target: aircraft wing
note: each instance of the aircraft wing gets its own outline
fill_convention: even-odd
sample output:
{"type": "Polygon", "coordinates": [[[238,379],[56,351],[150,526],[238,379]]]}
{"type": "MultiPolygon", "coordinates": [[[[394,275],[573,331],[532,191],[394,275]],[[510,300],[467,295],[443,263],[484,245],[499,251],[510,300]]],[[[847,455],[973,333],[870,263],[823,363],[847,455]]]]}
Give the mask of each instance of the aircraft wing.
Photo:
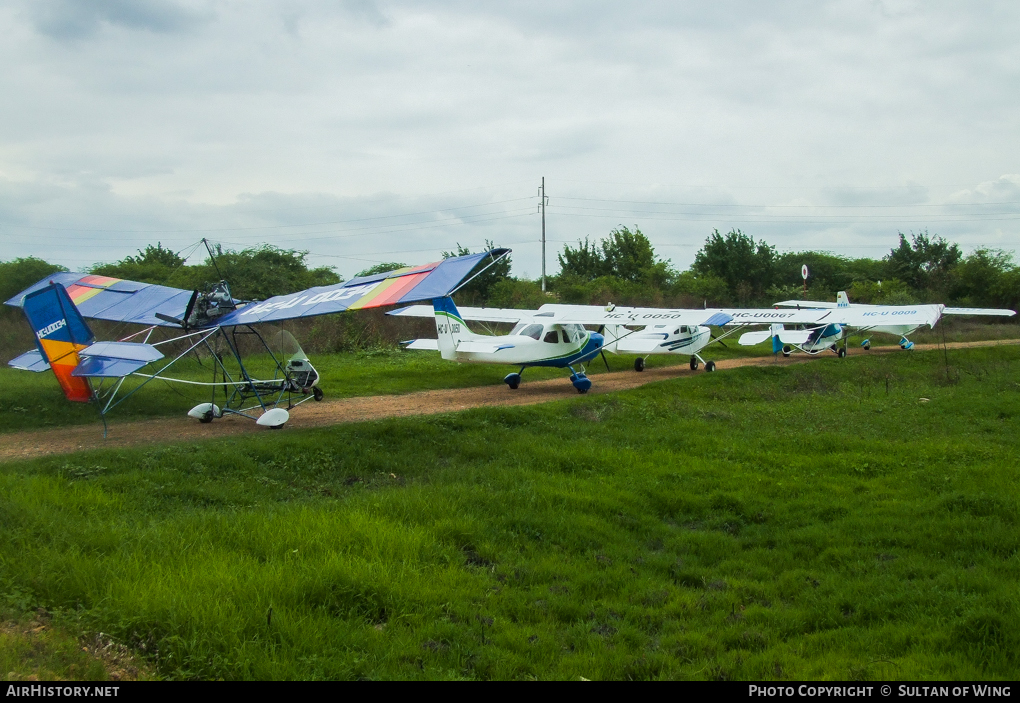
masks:
{"type": "Polygon", "coordinates": [[[943,305],[887,306],[870,306],[789,309],[725,309],[720,311],[730,315],[734,320],[729,325],[778,324],[797,324],[811,326],[830,324],[838,324],[861,328],[867,328],[883,325],[923,325],[934,326],[941,316],[943,305]]]}
{"type": "Polygon", "coordinates": [[[839,307],[836,302],[811,301],[801,300],[786,300],[773,304],[778,307],[804,309],[817,308],[822,309],[839,307]]]}
{"type": "Polygon", "coordinates": [[[644,326],[663,322],[687,325],[725,325],[730,320],[725,311],[696,309],[668,309],[633,307],[606,307],[559,304],[545,304],[532,316],[537,320],[545,318],[552,322],[564,324],[644,326]]]}
{"type": "Polygon", "coordinates": [[[156,312],[177,317],[185,310],[192,295],[191,291],[153,284],[141,283],[120,279],[83,273],[59,272],[50,275],[6,301],[7,305],[22,308],[25,296],[44,288],[52,282],[63,284],[69,297],[84,318],[148,325],[176,326],[155,316],[156,312]]]}
{"type": "Polygon", "coordinates": [[[253,303],[226,314],[216,320],[215,325],[225,327],[323,315],[345,311],[424,301],[449,295],[485,259],[496,259],[511,251],[508,249],[495,249],[482,253],[450,258],[421,266],[404,268],[371,276],[355,278],[340,284],[312,288],[287,295],[276,296],[260,303],[253,303]]]}
{"type": "MultiPolygon", "coordinates": [[[[527,310],[474,307],[458,307],[461,318],[466,321],[481,321],[510,323],[514,324],[524,318],[533,316],[537,311],[527,310]]],[[[433,318],[435,314],[434,307],[426,305],[414,305],[385,313],[388,315],[404,317],[427,318],[433,318]]]]}
{"type": "Polygon", "coordinates": [[[770,324],[794,324],[815,325],[835,323],[840,323],[839,312],[847,308],[834,309],[783,309],[766,308],[762,309],[723,309],[716,311],[728,315],[733,319],[727,324],[731,326],[770,324]]]}
{"type": "Polygon", "coordinates": [[[1015,311],[1007,309],[964,308],[956,307],[945,307],[942,312],[945,315],[969,315],[992,316],[1004,316],[1011,317],[1017,314],[1015,311]]]}
{"type": "MultiPolygon", "coordinates": [[[[1010,317],[1016,315],[1015,311],[1007,309],[999,309],[952,307],[944,307],[942,315],[967,315],[990,316],[1003,316],[1010,317]]],[[[839,307],[838,303],[832,302],[793,300],[787,300],[775,303],[777,307],[803,309],[810,308],[831,309],[839,307]]],[[[851,303],[845,307],[856,308],[881,308],[890,306],[856,303],[851,303]]]]}
{"type": "Polygon", "coordinates": [[[917,326],[926,325],[932,328],[940,318],[943,311],[943,306],[938,304],[932,305],[898,306],[845,307],[832,310],[833,318],[829,322],[837,323],[860,328],[867,328],[886,325],[912,325],[917,326]]]}

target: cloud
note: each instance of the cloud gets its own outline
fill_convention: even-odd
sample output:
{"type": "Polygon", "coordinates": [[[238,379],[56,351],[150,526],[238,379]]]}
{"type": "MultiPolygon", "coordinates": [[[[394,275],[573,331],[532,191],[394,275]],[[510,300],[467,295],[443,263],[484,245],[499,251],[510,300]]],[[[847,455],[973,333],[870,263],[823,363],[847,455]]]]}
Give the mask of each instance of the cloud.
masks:
{"type": "Polygon", "coordinates": [[[11,108],[0,112],[0,171],[7,179],[0,210],[0,238],[9,257],[35,246],[84,263],[131,254],[150,235],[198,239],[203,229],[233,243],[275,241],[329,258],[480,243],[486,238],[522,243],[514,258],[525,270],[538,271],[536,218],[492,207],[494,220],[425,218],[364,238],[339,236],[349,223],[319,232],[289,224],[391,216],[530,197],[544,175],[550,192],[549,233],[557,242],[604,235],[612,226],[638,224],[678,265],[686,265],[712,228],[737,228],[791,250],[825,245],[851,253],[885,254],[898,229],[929,229],[975,242],[1017,238],[1011,213],[996,221],[962,205],[949,216],[935,205],[1017,199],[997,174],[1015,172],[1020,152],[1018,5],[1004,2],[971,7],[909,2],[645,3],[573,2],[470,3],[460,0],[367,2],[62,1],[1,6],[0,89],[11,108]],[[431,195],[487,186],[475,200],[431,195]],[[46,246],[48,227],[79,235],[46,246]],[[567,196],[599,201],[570,209],[567,196]]]}
{"type": "Polygon", "coordinates": [[[1020,212],[1020,174],[1004,174],[997,179],[980,183],[975,187],[958,191],[951,196],[953,201],[960,203],[1007,203],[1013,205],[1015,210],[1020,212]]]}
{"type": "Polygon", "coordinates": [[[191,6],[169,0],[90,0],[83,2],[72,0],[52,0],[48,2],[29,2],[27,6],[34,25],[39,32],[57,40],[78,40],[92,37],[105,25],[162,34],[188,32],[210,20],[213,14],[209,9],[191,6]]]}

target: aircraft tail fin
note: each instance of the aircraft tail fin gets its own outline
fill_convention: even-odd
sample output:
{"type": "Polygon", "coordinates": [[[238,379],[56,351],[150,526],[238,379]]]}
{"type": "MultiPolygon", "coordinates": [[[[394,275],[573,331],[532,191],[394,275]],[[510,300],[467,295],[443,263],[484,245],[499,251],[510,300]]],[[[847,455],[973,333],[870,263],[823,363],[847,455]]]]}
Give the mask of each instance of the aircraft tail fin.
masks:
{"type": "Polygon", "coordinates": [[[58,283],[52,283],[25,296],[22,307],[35,334],[39,351],[52,370],[68,400],[75,402],[89,402],[92,397],[92,388],[87,378],[73,376],[72,372],[80,363],[79,352],[91,345],[95,339],[93,334],[63,286],[58,283]]]}
{"type": "Polygon", "coordinates": [[[452,298],[447,297],[433,299],[433,305],[438,337],[438,347],[443,359],[455,359],[457,346],[460,342],[475,337],[468,329],[452,298]]]}
{"type": "Polygon", "coordinates": [[[842,308],[849,307],[850,303],[846,292],[844,291],[839,291],[837,295],[837,307],[842,308]]]}

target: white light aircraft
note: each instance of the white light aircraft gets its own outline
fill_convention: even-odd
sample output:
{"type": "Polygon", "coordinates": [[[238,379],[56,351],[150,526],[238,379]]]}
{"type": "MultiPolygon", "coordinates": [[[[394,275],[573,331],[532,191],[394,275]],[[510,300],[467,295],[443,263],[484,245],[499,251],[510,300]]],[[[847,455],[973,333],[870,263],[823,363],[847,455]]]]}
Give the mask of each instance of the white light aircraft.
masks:
{"type": "MultiPolygon", "coordinates": [[[[664,310],[546,304],[537,310],[456,307],[450,297],[433,300],[433,307],[412,306],[387,313],[399,317],[435,317],[438,339],[417,339],[405,343],[407,349],[440,351],[444,359],[470,363],[490,363],[519,365],[521,370],[507,375],[504,380],[511,390],[519,387],[523,371],[529,367],[570,368],[571,382],[579,393],[585,393],[592,387],[582,364],[593,359],[605,350],[626,353],[669,353],[692,354],[691,368],[697,368],[698,353],[710,340],[710,331],[706,324],[723,325],[732,318],[712,310],[664,310]],[[508,335],[485,335],[471,332],[466,321],[506,323],[515,325],[508,335]],[[640,334],[625,330],[625,326],[645,325],[640,334]],[[599,327],[598,333],[585,329],[585,325],[599,327]]],[[[714,362],[708,362],[705,370],[714,370],[714,362]]]]}
{"type": "MultiPolygon", "coordinates": [[[[604,351],[639,355],[635,362],[635,370],[643,371],[647,355],[666,354],[690,356],[690,369],[695,370],[703,364],[707,372],[715,371],[715,361],[704,361],[700,353],[706,346],[750,326],[773,325],[770,331],[745,333],[740,344],[756,344],[772,336],[781,343],[809,344],[811,335],[827,329],[832,312],[824,309],[790,310],[758,309],[675,309],[547,304],[536,310],[464,307],[458,311],[451,301],[441,303],[437,299],[432,307],[417,305],[387,313],[402,317],[436,317],[439,340],[421,339],[406,342],[408,349],[439,350],[445,359],[464,362],[521,364],[520,372],[509,374],[504,380],[512,390],[519,386],[523,370],[530,366],[570,367],[576,361],[587,361],[604,351]],[[507,336],[480,335],[468,330],[466,321],[506,323],[516,325],[507,336]],[[596,344],[586,347],[567,340],[583,334],[589,334],[596,344]],[[713,338],[710,326],[731,326],[729,331],[713,338]],[[456,329],[456,337],[448,340],[447,319],[456,329]],[[804,330],[786,330],[782,323],[806,326],[804,330]],[[589,333],[584,326],[598,327],[598,333],[589,333]]],[[[586,393],[591,384],[586,377],[579,379],[571,378],[579,392],[586,393]]]]}
{"type": "MultiPolygon", "coordinates": [[[[870,332],[898,336],[901,349],[911,350],[915,344],[907,337],[925,323],[933,327],[938,318],[931,323],[923,322],[917,324],[900,316],[895,320],[897,324],[884,324],[846,325],[849,329],[829,330],[827,335],[821,335],[813,342],[808,343],[802,350],[814,353],[830,348],[852,330],[865,336],[860,346],[867,351],[871,346],[870,332]]],[[[849,310],[878,312],[895,307],[889,306],[851,303],[845,291],[840,291],[835,302],[786,300],[776,303],[777,307],[803,309],[849,310]]],[[[948,307],[939,305],[941,315],[1005,316],[1010,317],[1016,315],[1015,311],[1006,309],[974,308],[948,307]]],[[[882,322],[893,321],[893,317],[883,316],[882,322]]],[[[787,357],[792,350],[784,347],[783,352],[787,357]]],[[[868,321],[874,320],[876,316],[871,316],[868,321]]],[[[922,308],[931,306],[915,306],[922,308]]]]}

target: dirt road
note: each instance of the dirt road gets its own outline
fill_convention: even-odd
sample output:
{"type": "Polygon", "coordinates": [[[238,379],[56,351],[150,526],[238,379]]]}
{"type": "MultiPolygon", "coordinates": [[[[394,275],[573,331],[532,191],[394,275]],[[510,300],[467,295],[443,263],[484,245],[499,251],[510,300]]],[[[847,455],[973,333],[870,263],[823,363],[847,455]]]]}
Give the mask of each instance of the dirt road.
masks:
{"type": "MultiPolygon", "coordinates": [[[[576,392],[568,382],[560,378],[522,384],[518,390],[512,391],[502,384],[482,387],[427,391],[410,394],[349,398],[305,404],[293,413],[286,429],[300,429],[387,418],[452,412],[479,407],[528,405],[576,397],[576,392]]],[[[56,429],[0,435],[0,460],[27,458],[99,448],[114,448],[172,441],[190,441],[269,431],[246,419],[228,416],[206,425],[189,418],[173,418],[112,424],[106,439],[97,425],[70,426],[56,429]]],[[[596,375],[591,394],[604,394],[633,388],[653,382],[696,375],[705,371],[690,371],[685,365],[647,369],[639,374],[632,370],[596,375]]],[[[787,365],[817,359],[835,359],[835,355],[825,354],[818,357],[795,356],[787,359],[766,357],[717,361],[719,371],[746,366],[787,365]]],[[[997,340],[993,341],[950,343],[948,349],[1020,344],[1020,340],[997,340]]],[[[866,353],[899,352],[898,347],[878,347],[866,353]]],[[[915,345],[916,350],[942,348],[935,345],[915,345]]],[[[850,353],[865,353],[852,349],[850,353]]]]}

